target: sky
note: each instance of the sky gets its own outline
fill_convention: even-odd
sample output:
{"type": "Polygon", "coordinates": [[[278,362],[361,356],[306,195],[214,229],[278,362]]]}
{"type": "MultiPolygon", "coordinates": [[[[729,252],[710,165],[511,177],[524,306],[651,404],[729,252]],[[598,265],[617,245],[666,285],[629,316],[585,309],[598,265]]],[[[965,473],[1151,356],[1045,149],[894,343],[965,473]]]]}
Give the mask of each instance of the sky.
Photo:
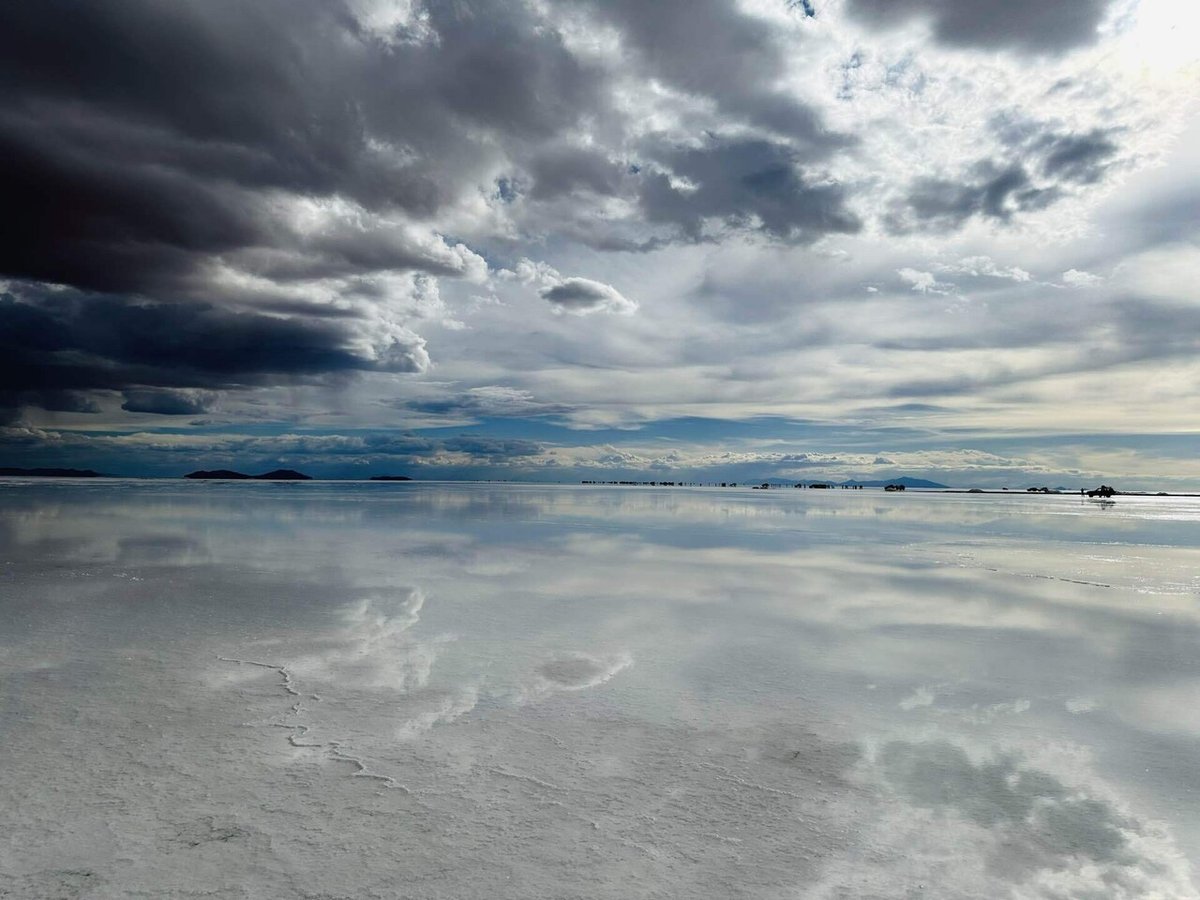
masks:
{"type": "Polygon", "coordinates": [[[925,477],[956,486],[1095,486],[1200,490],[1200,107],[1199,9],[1171,0],[505,0],[49,0],[4,5],[0,29],[0,465],[89,467],[112,474],[176,476],[196,468],[295,468],[323,478],[403,473],[416,478],[732,480],[925,477]]]}

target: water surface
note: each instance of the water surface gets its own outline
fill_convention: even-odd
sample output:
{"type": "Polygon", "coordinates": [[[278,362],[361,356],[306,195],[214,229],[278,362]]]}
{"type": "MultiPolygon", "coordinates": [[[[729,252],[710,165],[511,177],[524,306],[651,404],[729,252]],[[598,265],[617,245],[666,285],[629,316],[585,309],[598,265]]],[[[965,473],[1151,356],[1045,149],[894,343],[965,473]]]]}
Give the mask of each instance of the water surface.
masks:
{"type": "Polygon", "coordinates": [[[1185,498],[1126,498],[1104,505],[1074,497],[456,484],[77,482],[0,481],[0,803],[8,821],[0,845],[0,890],[16,897],[1037,897],[1198,897],[1188,862],[1200,856],[1200,502],[1185,498]]]}

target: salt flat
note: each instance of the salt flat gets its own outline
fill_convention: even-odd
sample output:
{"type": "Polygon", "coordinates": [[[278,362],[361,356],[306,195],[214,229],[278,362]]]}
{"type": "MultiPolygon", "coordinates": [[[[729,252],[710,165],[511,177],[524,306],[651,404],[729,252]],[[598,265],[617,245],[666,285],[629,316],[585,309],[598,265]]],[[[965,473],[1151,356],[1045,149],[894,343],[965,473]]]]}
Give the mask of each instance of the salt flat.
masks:
{"type": "Polygon", "coordinates": [[[292,484],[0,481],[0,780],[0,897],[877,897],[1199,897],[1189,863],[1200,857],[1200,500],[1122,497],[1110,507],[1072,497],[476,484],[292,484]]]}

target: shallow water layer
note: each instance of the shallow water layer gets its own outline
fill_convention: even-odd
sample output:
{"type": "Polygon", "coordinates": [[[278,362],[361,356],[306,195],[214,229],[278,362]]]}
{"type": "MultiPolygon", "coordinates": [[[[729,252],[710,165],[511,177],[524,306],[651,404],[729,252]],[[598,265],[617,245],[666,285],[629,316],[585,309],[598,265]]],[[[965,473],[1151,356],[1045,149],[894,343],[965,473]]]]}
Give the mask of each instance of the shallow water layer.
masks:
{"type": "Polygon", "coordinates": [[[1200,502],[1184,498],[1126,498],[1104,505],[1074,497],[460,484],[260,484],[0,481],[0,810],[0,896],[29,897],[1095,897],[1198,897],[1190,865],[1200,854],[1200,502]]]}

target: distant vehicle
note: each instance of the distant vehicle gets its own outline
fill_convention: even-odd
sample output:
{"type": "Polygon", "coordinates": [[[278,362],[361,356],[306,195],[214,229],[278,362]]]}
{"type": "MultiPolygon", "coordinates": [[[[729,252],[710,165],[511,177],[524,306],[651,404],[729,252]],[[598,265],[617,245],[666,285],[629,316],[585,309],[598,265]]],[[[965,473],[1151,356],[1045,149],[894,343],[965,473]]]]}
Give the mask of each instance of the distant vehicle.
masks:
{"type": "Polygon", "coordinates": [[[889,484],[884,487],[884,491],[891,492],[901,492],[906,490],[905,485],[901,484],[889,484]]]}

